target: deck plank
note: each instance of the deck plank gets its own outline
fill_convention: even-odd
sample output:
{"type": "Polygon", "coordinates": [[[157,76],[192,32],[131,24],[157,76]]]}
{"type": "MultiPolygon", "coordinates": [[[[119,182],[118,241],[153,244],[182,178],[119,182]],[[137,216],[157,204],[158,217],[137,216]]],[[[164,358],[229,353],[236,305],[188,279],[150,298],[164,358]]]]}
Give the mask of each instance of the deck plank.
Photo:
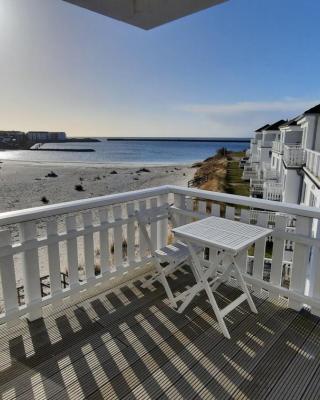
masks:
{"type": "MultiPolygon", "coordinates": [[[[297,350],[303,345],[314,328],[316,323],[314,318],[310,318],[310,315],[305,315],[301,312],[285,330],[278,340],[274,343],[254,367],[253,378],[250,382],[246,380],[238,386],[238,391],[231,397],[235,399],[252,398],[259,395],[259,398],[263,399],[268,397],[269,390],[274,386],[281,375],[290,365],[296,354],[297,350]],[[240,390],[243,394],[240,394],[240,390]]],[[[283,380],[282,384],[287,384],[287,382],[283,380]]]]}
{"type": "MultiPolygon", "coordinates": [[[[245,303],[228,315],[226,321],[231,334],[231,340],[225,339],[221,333],[212,310],[204,293],[198,296],[181,316],[169,307],[162,287],[157,284],[153,290],[141,289],[141,281],[136,280],[113,290],[95,295],[71,307],[57,309],[55,313],[35,323],[7,329],[7,336],[1,327],[0,342],[0,394],[3,399],[79,399],[83,398],[98,399],[104,398],[113,399],[123,398],[127,400],[144,398],[205,399],[317,399],[320,387],[320,320],[306,312],[298,313],[287,308],[284,299],[266,299],[265,294],[255,298],[259,314],[252,314],[245,303]]],[[[238,290],[230,283],[219,288],[218,302],[221,308],[238,296],[238,290]]],[[[178,272],[177,277],[171,282],[176,292],[192,283],[190,274],[178,272]]]]}
{"type": "MultiPolygon", "coordinates": [[[[212,327],[206,334],[199,338],[169,362],[166,366],[162,368],[166,375],[170,376],[170,380],[163,389],[161,393],[157,393],[157,396],[161,396],[164,398],[189,398],[196,397],[200,391],[201,382],[209,381],[216,367],[215,362],[212,363],[210,372],[209,365],[204,366],[204,362],[208,361],[207,355],[211,352],[215,361],[219,354],[229,348],[231,342],[223,337],[216,336],[217,342],[212,339],[212,327]],[[174,374],[174,365],[182,359],[187,367],[184,371],[179,366],[174,374]]],[[[249,312],[249,308],[246,308],[246,316],[240,314],[238,309],[234,310],[229,317],[239,320],[238,324],[233,323],[230,327],[231,336],[232,340],[237,341],[239,336],[249,329],[254,327],[258,320],[268,319],[278,309],[268,302],[257,304],[259,312],[258,316],[249,312]]],[[[127,398],[138,398],[140,386],[146,386],[149,382],[144,382],[132,393],[127,398]]]]}

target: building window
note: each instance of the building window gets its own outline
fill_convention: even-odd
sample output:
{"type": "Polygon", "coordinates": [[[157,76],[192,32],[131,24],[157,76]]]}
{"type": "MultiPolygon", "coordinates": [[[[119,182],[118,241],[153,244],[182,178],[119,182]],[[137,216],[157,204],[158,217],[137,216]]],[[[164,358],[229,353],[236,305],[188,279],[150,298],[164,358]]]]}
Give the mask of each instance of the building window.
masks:
{"type": "Polygon", "coordinates": [[[315,202],[316,198],[313,192],[310,192],[309,206],[311,207],[315,207],[315,202]]]}

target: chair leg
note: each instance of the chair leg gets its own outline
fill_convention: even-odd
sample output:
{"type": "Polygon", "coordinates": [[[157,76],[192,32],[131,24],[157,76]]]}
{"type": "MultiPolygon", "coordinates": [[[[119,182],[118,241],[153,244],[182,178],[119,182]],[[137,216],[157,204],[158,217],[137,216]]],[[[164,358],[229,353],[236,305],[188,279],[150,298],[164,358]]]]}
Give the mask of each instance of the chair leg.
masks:
{"type": "Polygon", "coordinates": [[[160,274],[156,272],[153,276],[145,281],[141,286],[143,288],[150,288],[152,284],[159,280],[160,276],[160,274]]]}
{"type": "Polygon", "coordinates": [[[177,305],[175,299],[168,282],[164,274],[160,274],[162,275],[159,278],[160,282],[161,282],[166,292],[167,296],[168,297],[170,302],[172,306],[172,307],[177,308],[177,305]]]}

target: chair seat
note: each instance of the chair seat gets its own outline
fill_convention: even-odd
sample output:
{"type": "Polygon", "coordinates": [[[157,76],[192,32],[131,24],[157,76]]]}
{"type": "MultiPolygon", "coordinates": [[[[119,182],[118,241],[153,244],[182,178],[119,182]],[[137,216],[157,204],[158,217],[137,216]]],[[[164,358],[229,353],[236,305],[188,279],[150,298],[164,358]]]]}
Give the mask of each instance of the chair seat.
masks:
{"type": "MultiPolygon", "coordinates": [[[[184,243],[180,241],[176,241],[178,242],[173,243],[155,251],[157,255],[161,260],[161,262],[166,262],[170,263],[173,261],[178,261],[180,262],[186,259],[190,256],[190,252],[188,246],[184,243]]],[[[197,246],[196,245],[195,250],[197,253],[201,251],[201,247],[197,246]]]]}

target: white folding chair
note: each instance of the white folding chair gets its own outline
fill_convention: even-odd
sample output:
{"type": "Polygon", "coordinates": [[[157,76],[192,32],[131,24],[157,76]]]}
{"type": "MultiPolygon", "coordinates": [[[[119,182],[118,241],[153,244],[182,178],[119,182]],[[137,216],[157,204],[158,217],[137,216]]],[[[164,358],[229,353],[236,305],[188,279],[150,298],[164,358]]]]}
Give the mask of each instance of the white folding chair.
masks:
{"type": "Polygon", "coordinates": [[[145,210],[136,212],[136,217],[143,236],[151,253],[154,264],[155,271],[151,278],[145,281],[142,286],[144,288],[149,287],[158,280],[162,284],[165,290],[172,307],[177,308],[177,304],[175,296],[173,294],[166,276],[171,274],[184,264],[191,260],[191,255],[188,247],[183,241],[177,241],[172,244],[168,244],[160,249],[152,242],[147,226],[153,222],[159,221],[162,219],[169,218],[174,221],[169,205],[166,206],[158,207],[154,209],[145,210]]]}

